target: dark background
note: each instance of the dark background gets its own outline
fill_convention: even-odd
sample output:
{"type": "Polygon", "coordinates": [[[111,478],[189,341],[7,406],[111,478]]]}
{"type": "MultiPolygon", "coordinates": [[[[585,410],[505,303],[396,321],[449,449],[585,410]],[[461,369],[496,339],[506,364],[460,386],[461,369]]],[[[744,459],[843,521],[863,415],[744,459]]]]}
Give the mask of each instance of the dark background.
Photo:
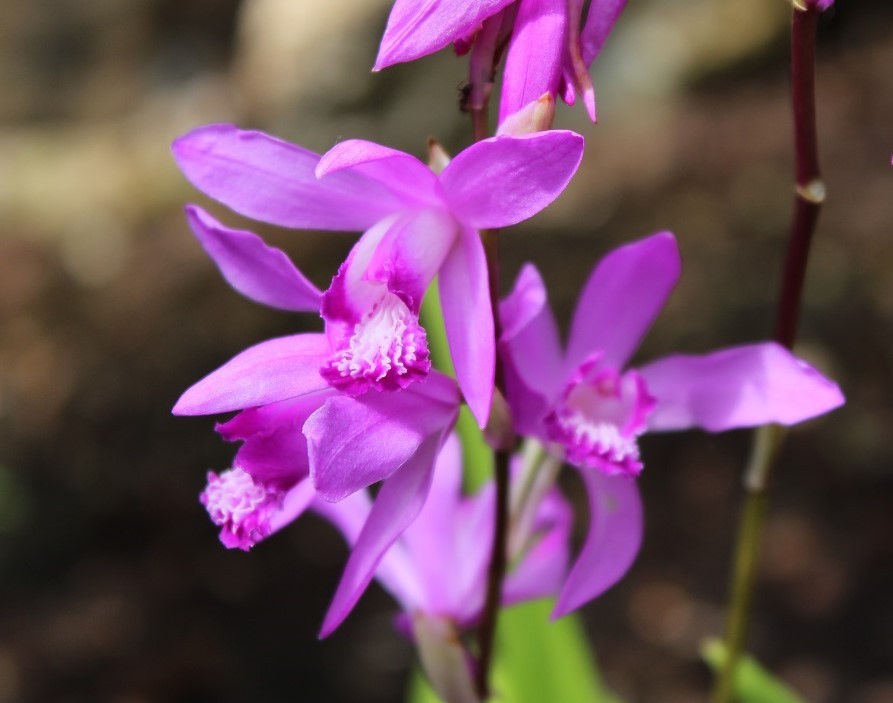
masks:
{"type": "MultiPolygon", "coordinates": [[[[259,308],[229,290],[188,232],[181,211],[186,200],[206,201],[184,182],[168,153],[170,139],[196,125],[224,120],[263,128],[322,152],[345,137],[371,138],[422,155],[429,134],[457,152],[469,141],[467,120],[454,109],[466,65],[448,52],[378,74],[368,73],[390,4],[385,0],[245,0],[5,0],[0,31],[0,702],[400,701],[412,659],[412,649],[390,628],[394,605],[374,586],[345,625],[324,643],[315,634],[344,562],[345,550],[333,530],[307,517],[247,555],[224,550],[196,498],[208,469],[224,469],[233,452],[213,435],[211,419],[172,419],[169,410],[183,388],[252,342],[317,326],[319,321],[259,308]]],[[[818,89],[822,162],[829,190],[807,284],[799,352],[839,380],[849,400],[845,409],[793,431],[782,455],[769,520],[750,645],[760,658],[812,701],[893,702],[893,501],[891,373],[893,304],[893,6],[886,0],[842,0],[821,23],[818,89]]],[[[503,238],[506,285],[525,259],[539,263],[564,323],[581,282],[599,256],[618,243],[665,228],[677,233],[686,265],[682,282],[641,350],[642,360],[673,351],[697,352],[767,337],[792,196],[785,3],[775,1],[639,0],[627,11],[595,71],[601,123],[588,126],[580,109],[559,108],[559,124],[585,133],[588,150],[579,176],[555,206],[503,238]]],[[[748,432],[651,436],[643,442],[648,530],[642,554],[626,581],[583,611],[607,680],[626,700],[671,703],[703,700],[710,680],[696,653],[702,637],[720,632],[748,432]]],[[[325,287],[354,236],[260,229],[325,287]]],[[[579,485],[569,476],[569,494],[580,505],[579,485]]]]}

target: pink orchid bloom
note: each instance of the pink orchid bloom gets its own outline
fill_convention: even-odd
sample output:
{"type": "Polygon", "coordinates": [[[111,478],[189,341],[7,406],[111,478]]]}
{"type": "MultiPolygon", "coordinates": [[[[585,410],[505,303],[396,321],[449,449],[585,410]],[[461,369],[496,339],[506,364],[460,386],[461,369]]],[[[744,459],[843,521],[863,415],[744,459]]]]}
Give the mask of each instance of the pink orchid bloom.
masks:
{"type": "Polygon", "coordinates": [[[504,329],[499,348],[506,368],[507,394],[517,432],[539,437],[580,469],[589,494],[594,526],[604,519],[613,523],[608,531],[619,540],[612,543],[603,540],[607,530],[590,534],[558,601],[556,614],[566,613],[593,597],[621,576],[632,562],[641,540],[641,508],[633,479],[643,469],[637,440],[644,432],[679,430],[697,427],[713,432],[772,423],[792,425],[832,410],[845,402],[838,386],[778,344],[769,342],[729,348],[700,356],[673,355],[634,369],[626,365],[675,285],[681,269],[677,242],[671,233],[663,232],[613,250],[598,264],[585,285],[572,320],[567,349],[562,353],[556,322],[548,306],[545,288],[536,268],[528,264],[519,275],[514,290],[501,304],[500,313],[504,329]]]}
{"type": "Polygon", "coordinates": [[[595,97],[589,71],[625,5],[627,0],[593,0],[583,21],[584,0],[397,0],[392,9],[374,68],[378,70],[394,64],[420,58],[455,43],[460,51],[472,45],[472,82],[475,89],[478,76],[487,81],[500,46],[508,42],[499,117],[500,122],[546,93],[560,96],[569,104],[574,104],[580,94],[591,120],[596,120],[595,97]]]}
{"type": "MultiPolygon", "coordinates": [[[[201,499],[213,521],[221,527],[220,538],[227,547],[247,549],[297,518],[313,499],[338,502],[378,481],[384,481],[369,515],[368,537],[357,546],[354,557],[370,569],[420,512],[429,492],[436,454],[458,416],[459,396],[455,381],[435,371],[400,393],[367,393],[356,397],[343,392],[321,372],[334,354],[328,335],[312,332],[269,340],[247,349],[187,390],[173,409],[178,415],[205,415],[241,410],[235,417],[216,428],[226,440],[243,442],[229,471],[210,475],[201,499]]],[[[194,233],[232,287],[250,299],[289,311],[319,311],[321,293],[297,270],[282,251],[268,246],[251,232],[228,229],[195,206],[189,206],[186,214],[194,233]]]]}
{"type": "MultiPolygon", "coordinates": [[[[429,375],[430,364],[425,333],[417,320],[422,298],[434,275],[438,275],[445,325],[459,385],[465,400],[482,427],[487,422],[493,391],[495,347],[485,256],[477,230],[513,225],[541,211],[563,191],[582,159],[583,138],[570,131],[554,131],[518,136],[505,135],[478,142],[455,157],[439,175],[411,155],[358,139],[340,143],[322,156],[259,132],[242,131],[230,125],[213,125],[194,130],[173,143],[174,156],[187,178],[199,189],[242,215],[284,227],[337,230],[365,230],[320,303],[328,344],[314,337],[305,355],[326,350],[313,382],[359,397],[371,389],[382,391],[405,389],[429,375]]],[[[319,299],[303,277],[293,301],[268,288],[259,301],[288,309],[308,309],[309,298],[319,299]]],[[[206,227],[209,217],[196,209],[191,210],[192,227],[206,227]]],[[[281,279],[283,263],[269,261],[273,281],[281,279]]],[[[288,375],[289,364],[283,364],[282,375],[288,375]]]]}
{"type": "MultiPolygon", "coordinates": [[[[411,619],[419,614],[447,619],[461,629],[476,624],[483,606],[492,539],[493,512],[495,507],[492,482],[471,497],[462,495],[462,453],[458,439],[453,434],[440,450],[428,499],[418,517],[379,561],[371,567],[355,554],[364,554],[363,545],[374,538],[375,524],[370,512],[371,499],[366,492],[359,492],[338,503],[315,500],[310,507],[336,525],[350,544],[356,545],[322,627],[321,636],[326,637],[346,618],[367,586],[372,574],[400,604],[404,614],[399,622],[404,630],[411,630],[411,619]]],[[[533,527],[531,544],[508,574],[503,591],[504,605],[550,596],[556,593],[566,573],[568,561],[568,543],[572,521],[571,509],[554,488],[540,503],[533,527]]]]}

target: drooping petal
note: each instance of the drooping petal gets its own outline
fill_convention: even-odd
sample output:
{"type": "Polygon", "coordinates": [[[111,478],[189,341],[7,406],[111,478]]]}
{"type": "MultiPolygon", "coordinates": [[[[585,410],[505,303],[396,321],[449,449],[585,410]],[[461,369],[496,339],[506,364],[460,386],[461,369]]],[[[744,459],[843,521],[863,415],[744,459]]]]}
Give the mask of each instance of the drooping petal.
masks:
{"type": "MultiPolygon", "coordinates": [[[[542,210],[560,195],[576,171],[582,158],[584,143],[583,136],[561,129],[526,135],[506,135],[487,139],[476,143],[456,156],[440,176],[446,200],[455,216],[468,226],[480,229],[505,227],[525,220],[542,210]]],[[[530,99],[536,99],[543,95],[541,91],[530,99]]]]}
{"type": "Polygon", "coordinates": [[[251,300],[280,309],[299,312],[319,310],[321,292],[297,269],[284,252],[269,246],[259,237],[251,232],[227,228],[199,207],[191,205],[186,207],[186,216],[192,230],[202,246],[218,267],[222,275],[234,289],[251,300]]]}
{"type": "Polygon", "coordinates": [[[597,57],[626,4],[628,0],[591,0],[585,24],[581,34],[582,56],[586,65],[590,66],[597,57]]]}
{"type": "Polygon", "coordinates": [[[499,112],[499,122],[548,92],[553,94],[557,92],[567,45],[568,25],[568,0],[520,0],[514,29],[507,52],[499,112]]]}
{"type": "Polygon", "coordinates": [[[563,381],[563,359],[557,324],[548,303],[546,289],[539,272],[533,264],[527,264],[522,268],[511,294],[501,302],[500,313],[503,329],[499,348],[506,375],[507,395],[516,429],[521,434],[539,434],[541,422],[550,409],[563,381]]]}
{"type": "Polygon", "coordinates": [[[273,484],[285,489],[309,475],[309,465],[307,443],[301,430],[309,415],[319,408],[335,391],[329,390],[310,394],[296,398],[242,411],[229,421],[217,425],[216,429],[226,441],[243,441],[232,464],[241,468],[256,480],[266,484],[273,484]]]}
{"type": "Polygon", "coordinates": [[[321,157],[315,172],[317,177],[324,182],[331,174],[354,172],[376,181],[395,195],[406,208],[439,206],[437,178],[431,169],[416,158],[404,152],[368,141],[355,139],[340,142],[321,157]]]}
{"type": "Polygon", "coordinates": [[[316,178],[315,170],[320,158],[318,154],[257,131],[243,131],[231,125],[209,125],[192,131],[176,140],[172,146],[174,157],[187,179],[200,190],[239,213],[257,220],[292,228],[355,231],[364,230],[385,216],[402,208],[402,202],[376,181],[357,173],[348,172],[333,174],[321,181],[316,178]]]}
{"type": "Polygon", "coordinates": [[[623,368],[660,311],[678,279],[681,267],[678,249],[674,236],[668,232],[662,232],[615,249],[602,259],[587,281],[581,294],[571,324],[565,370],[569,373],[594,352],[603,352],[602,362],[605,366],[619,370],[623,368]]]}
{"type": "Polygon", "coordinates": [[[300,334],[265,341],[242,352],[188,389],[179,399],[173,410],[174,415],[203,415],[221,413],[269,404],[322,390],[328,385],[318,372],[331,350],[324,334],[300,334]]]}
{"type": "Polygon", "coordinates": [[[371,580],[383,556],[399,536],[413,521],[422,509],[430,488],[435,459],[441,441],[442,433],[436,432],[427,437],[419,446],[417,451],[384,483],[376,498],[372,509],[348,561],[343,575],[321,628],[320,637],[327,637],[347,616],[371,580]]]}
{"type": "Polygon", "coordinates": [[[466,402],[481,427],[486,426],[492,401],[495,367],[494,325],[485,253],[477,232],[468,228],[462,228],[456,243],[444,262],[439,275],[439,289],[445,327],[457,379],[466,402]]]}
{"type": "Polygon", "coordinates": [[[581,473],[588,494],[590,514],[590,524],[585,542],[560,595],[552,617],[561,617],[601,594],[622,578],[631,566],[640,548],[643,532],[643,514],[641,500],[636,482],[625,476],[607,476],[598,471],[584,469],[581,473]]]}
{"type": "Polygon", "coordinates": [[[369,393],[357,398],[341,395],[331,398],[306,421],[303,431],[308,440],[311,476],[318,493],[326,500],[337,501],[390,475],[413,456],[433,432],[444,432],[451,426],[458,411],[458,397],[453,380],[433,372],[425,382],[416,384],[406,391],[390,393],[369,393]]]}
{"type": "Polygon", "coordinates": [[[430,613],[449,614],[451,604],[450,595],[454,592],[456,564],[467,555],[457,553],[455,549],[455,532],[459,527],[457,513],[462,496],[462,448],[457,436],[451,433],[446,440],[436,460],[432,485],[423,509],[401,538],[423,591],[423,601],[417,606],[430,613]]]}
{"type": "Polygon", "coordinates": [[[378,70],[397,63],[413,60],[437,51],[473,32],[482,21],[515,0],[397,0],[390,15],[374,68],[378,70]]]}
{"type": "Polygon", "coordinates": [[[648,422],[650,430],[676,430],[697,427],[713,432],[772,423],[791,425],[827,412],[843,404],[844,398],[838,385],[776,343],[764,343],[725,349],[701,356],[675,355],[658,360],[639,369],[650,391],[657,400],[657,406],[648,422]]]}

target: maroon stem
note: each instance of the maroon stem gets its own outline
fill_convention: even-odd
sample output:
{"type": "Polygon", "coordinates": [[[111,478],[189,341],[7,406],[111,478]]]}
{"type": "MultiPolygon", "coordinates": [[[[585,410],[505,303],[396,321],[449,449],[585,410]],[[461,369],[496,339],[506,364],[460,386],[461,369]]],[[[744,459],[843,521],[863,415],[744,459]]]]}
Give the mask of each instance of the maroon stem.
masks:
{"type": "MultiPolygon", "coordinates": [[[[825,193],[819,170],[815,110],[815,54],[818,11],[812,4],[800,5],[801,0],[794,0],[791,36],[791,73],[796,182],[794,207],[777,308],[774,338],[790,350],[795,341],[809,250],[825,193]]],[[[746,496],[739,526],[725,643],[726,655],[718,674],[713,696],[714,703],[731,703],[734,697],[736,664],[744,648],[756,575],[771,477],[781,437],[778,427],[769,425],[759,429],[755,436],[752,459],[745,482],[746,496]]]]}
{"type": "MultiPolygon", "coordinates": [[[[494,461],[494,479],[496,487],[492,550],[487,575],[485,598],[478,630],[478,655],[475,684],[479,697],[484,701],[489,695],[489,676],[493,655],[496,629],[504,579],[506,573],[509,512],[509,450],[503,447],[496,447],[494,461]]],[[[501,327],[498,313],[499,287],[499,236],[497,230],[482,230],[481,235],[486,257],[489,289],[494,323],[494,334],[497,346],[501,327]]],[[[475,143],[487,137],[489,133],[487,103],[479,109],[473,109],[471,113],[475,143]]],[[[500,358],[497,352],[495,363],[495,382],[496,393],[504,393],[504,376],[500,358]]]]}

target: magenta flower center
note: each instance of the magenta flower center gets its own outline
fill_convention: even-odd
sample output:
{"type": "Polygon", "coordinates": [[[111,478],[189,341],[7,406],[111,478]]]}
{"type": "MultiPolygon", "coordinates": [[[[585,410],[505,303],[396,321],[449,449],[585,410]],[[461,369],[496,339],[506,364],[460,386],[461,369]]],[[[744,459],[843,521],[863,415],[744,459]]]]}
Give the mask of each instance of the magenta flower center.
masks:
{"type": "Polygon", "coordinates": [[[419,319],[398,296],[387,292],[370,310],[356,326],[345,347],[338,351],[321,370],[322,375],[335,387],[354,396],[373,388],[379,391],[403,389],[426,376],[431,366],[425,330],[419,323],[419,319]]]}
{"type": "Polygon", "coordinates": [[[637,440],[647,427],[647,417],[655,407],[655,400],[649,395],[643,379],[636,371],[619,372],[612,369],[597,369],[597,358],[583,364],[568,384],[560,401],[545,421],[549,438],[564,446],[567,460],[575,465],[597,469],[609,475],[623,474],[635,476],[643,470],[637,440]]]}
{"type": "Polygon", "coordinates": [[[214,523],[221,527],[220,540],[229,548],[239,548],[246,551],[271,534],[270,514],[282,506],[282,491],[269,489],[253,480],[249,474],[240,468],[234,468],[217,474],[209,471],[207,486],[200,496],[200,500],[214,523]]]}

